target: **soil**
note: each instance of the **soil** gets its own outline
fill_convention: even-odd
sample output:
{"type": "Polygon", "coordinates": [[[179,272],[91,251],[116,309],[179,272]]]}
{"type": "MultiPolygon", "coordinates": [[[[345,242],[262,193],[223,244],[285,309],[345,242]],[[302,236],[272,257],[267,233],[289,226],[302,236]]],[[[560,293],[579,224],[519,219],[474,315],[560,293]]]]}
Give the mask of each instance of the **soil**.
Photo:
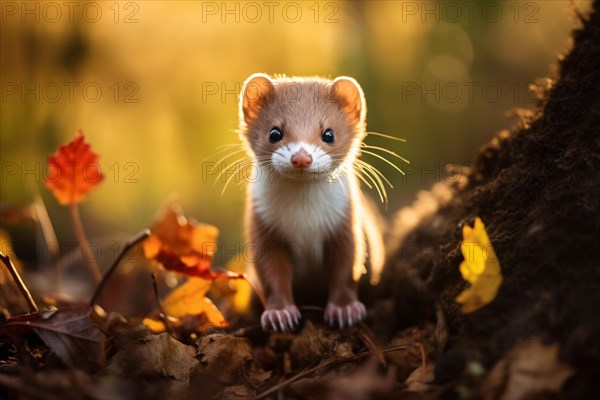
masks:
{"type": "Polygon", "coordinates": [[[520,341],[537,338],[546,343],[560,343],[559,357],[578,371],[565,385],[562,398],[587,398],[583,394],[600,393],[600,222],[600,31],[600,2],[595,2],[592,14],[573,35],[573,49],[560,60],[560,75],[546,86],[537,88],[540,97],[539,106],[534,112],[519,112],[522,122],[513,130],[500,132],[491,142],[482,147],[468,176],[448,187],[435,190],[427,197],[437,202],[437,211],[423,216],[419,224],[407,233],[400,214],[395,226],[397,245],[382,281],[387,283],[379,293],[382,298],[396,295],[395,329],[433,319],[437,305],[444,311],[449,342],[437,363],[447,368],[435,375],[437,381],[450,381],[461,373],[468,360],[477,360],[490,367],[520,341]],[[471,314],[462,314],[454,299],[466,285],[459,273],[461,228],[464,223],[472,225],[476,215],[483,220],[502,267],[504,281],[495,300],[487,306],[471,314]]]}

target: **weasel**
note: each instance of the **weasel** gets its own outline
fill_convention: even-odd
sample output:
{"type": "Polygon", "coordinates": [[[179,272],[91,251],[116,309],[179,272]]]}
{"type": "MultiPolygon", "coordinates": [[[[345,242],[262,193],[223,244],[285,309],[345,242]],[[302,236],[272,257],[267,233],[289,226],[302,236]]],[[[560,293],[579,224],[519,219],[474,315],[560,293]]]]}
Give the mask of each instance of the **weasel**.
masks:
{"type": "Polygon", "coordinates": [[[253,173],[248,186],[246,216],[246,230],[254,267],[264,292],[267,307],[260,319],[264,330],[281,331],[295,330],[302,316],[295,304],[292,291],[292,278],[295,272],[327,271],[328,279],[328,299],[323,318],[329,325],[341,328],[352,326],[366,317],[366,309],[357,296],[357,280],[365,271],[365,262],[368,244],[372,277],[376,277],[383,263],[383,247],[381,235],[374,222],[364,198],[353,166],[366,133],[366,105],[362,89],[355,79],[343,76],[330,81],[320,78],[272,78],[264,73],[252,74],[245,82],[240,97],[240,137],[253,162],[253,173]]]}

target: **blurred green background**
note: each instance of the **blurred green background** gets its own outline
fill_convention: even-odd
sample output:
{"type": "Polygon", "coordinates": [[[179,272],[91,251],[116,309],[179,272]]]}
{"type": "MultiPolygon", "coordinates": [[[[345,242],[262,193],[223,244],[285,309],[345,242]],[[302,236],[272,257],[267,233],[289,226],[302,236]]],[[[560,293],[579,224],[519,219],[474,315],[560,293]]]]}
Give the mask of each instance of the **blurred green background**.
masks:
{"type": "MultiPolygon", "coordinates": [[[[271,2],[217,2],[167,1],[43,3],[3,1],[2,6],[0,65],[2,91],[0,122],[0,153],[2,165],[0,203],[5,204],[28,204],[32,199],[31,185],[39,185],[60,241],[74,240],[66,208],[60,206],[43,186],[44,161],[59,145],[72,139],[77,129],[83,129],[100,159],[106,181],[80,205],[89,238],[119,233],[131,234],[149,225],[165,200],[175,192],[188,216],[219,226],[224,247],[242,241],[243,187],[232,184],[222,196],[223,183],[213,184],[214,178],[203,173],[203,159],[215,154],[219,146],[237,142],[237,94],[244,80],[254,72],[278,73],[290,75],[353,76],[362,84],[368,103],[368,129],[407,139],[405,144],[373,137],[368,143],[385,146],[412,161],[405,179],[382,161],[365,156],[395,183],[387,208],[380,206],[389,218],[400,206],[412,203],[416,192],[446,178],[445,165],[469,165],[478,147],[500,130],[511,126],[517,119],[507,119],[507,111],[534,105],[535,97],[528,84],[553,73],[557,54],[569,48],[568,33],[577,25],[570,1],[445,2],[423,1],[271,2]]],[[[590,9],[589,1],[573,2],[582,13],[590,9]]]]}

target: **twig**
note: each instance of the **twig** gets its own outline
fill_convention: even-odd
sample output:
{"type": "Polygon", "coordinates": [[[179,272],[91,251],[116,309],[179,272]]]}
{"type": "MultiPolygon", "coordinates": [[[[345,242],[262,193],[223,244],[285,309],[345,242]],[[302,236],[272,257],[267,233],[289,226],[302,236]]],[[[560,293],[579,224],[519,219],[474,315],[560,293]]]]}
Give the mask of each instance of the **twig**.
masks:
{"type": "Polygon", "coordinates": [[[159,312],[164,325],[165,325],[165,330],[171,335],[169,336],[175,337],[174,332],[168,320],[168,317],[163,308],[159,297],[156,277],[154,273],[151,274],[151,275],[153,283],[153,287],[156,301],[158,306],[159,312]]]}
{"type": "MultiPolygon", "coordinates": [[[[377,347],[371,338],[371,333],[369,329],[362,321],[357,327],[358,334],[364,343],[365,343],[371,352],[377,349],[377,347]]],[[[387,365],[385,359],[381,353],[378,354],[379,359],[379,363],[383,366],[387,365]]]]}
{"type": "Polygon", "coordinates": [[[421,381],[425,384],[426,374],[427,363],[426,358],[426,353],[423,344],[419,342],[415,342],[415,347],[416,345],[420,352],[421,364],[421,381]]]}
{"type": "Polygon", "coordinates": [[[93,307],[96,302],[106,283],[114,272],[116,268],[120,263],[125,256],[134,246],[143,241],[151,234],[150,229],[146,229],[139,233],[129,240],[122,251],[106,273],[102,278],[95,291],[91,299],[89,304],[93,307]]]}
{"type": "Polygon", "coordinates": [[[29,306],[31,312],[38,312],[38,307],[31,295],[28,289],[25,285],[9,256],[3,254],[0,250],[0,259],[5,265],[11,274],[13,279],[29,306]]]}
{"type": "Polygon", "coordinates": [[[288,379],[283,381],[271,388],[261,393],[254,398],[254,400],[258,400],[264,398],[281,389],[302,378],[315,372],[320,369],[333,364],[355,361],[368,356],[391,352],[401,350],[406,350],[410,345],[396,345],[398,346],[393,346],[383,349],[363,352],[350,356],[339,358],[332,358],[312,368],[303,371],[288,379]]]}
{"type": "Polygon", "coordinates": [[[94,281],[97,285],[102,280],[102,276],[96,259],[89,254],[90,245],[85,234],[81,220],[77,203],[71,203],[69,207],[72,221],[80,247],[82,255],[86,263],[94,281]]]}
{"type": "Polygon", "coordinates": [[[58,240],[43,199],[40,194],[37,186],[32,184],[33,198],[34,196],[33,207],[35,215],[43,236],[48,257],[48,261],[50,262],[52,269],[52,278],[54,290],[57,292],[59,291],[59,280],[60,276],[57,261],[59,253],[58,240]]]}

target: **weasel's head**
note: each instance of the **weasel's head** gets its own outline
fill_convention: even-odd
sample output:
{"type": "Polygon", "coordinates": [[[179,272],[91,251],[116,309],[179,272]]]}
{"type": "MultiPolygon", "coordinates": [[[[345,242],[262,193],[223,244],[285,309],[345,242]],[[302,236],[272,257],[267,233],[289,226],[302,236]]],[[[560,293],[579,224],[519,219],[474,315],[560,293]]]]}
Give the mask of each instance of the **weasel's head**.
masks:
{"type": "Polygon", "coordinates": [[[251,151],[256,162],[261,166],[271,167],[283,177],[300,180],[311,180],[317,175],[327,175],[331,176],[339,171],[341,167],[354,161],[365,134],[366,105],[361,87],[352,77],[339,77],[332,81],[316,78],[282,78],[274,79],[264,74],[254,74],[247,79],[242,90],[240,101],[240,136],[251,151]]]}

